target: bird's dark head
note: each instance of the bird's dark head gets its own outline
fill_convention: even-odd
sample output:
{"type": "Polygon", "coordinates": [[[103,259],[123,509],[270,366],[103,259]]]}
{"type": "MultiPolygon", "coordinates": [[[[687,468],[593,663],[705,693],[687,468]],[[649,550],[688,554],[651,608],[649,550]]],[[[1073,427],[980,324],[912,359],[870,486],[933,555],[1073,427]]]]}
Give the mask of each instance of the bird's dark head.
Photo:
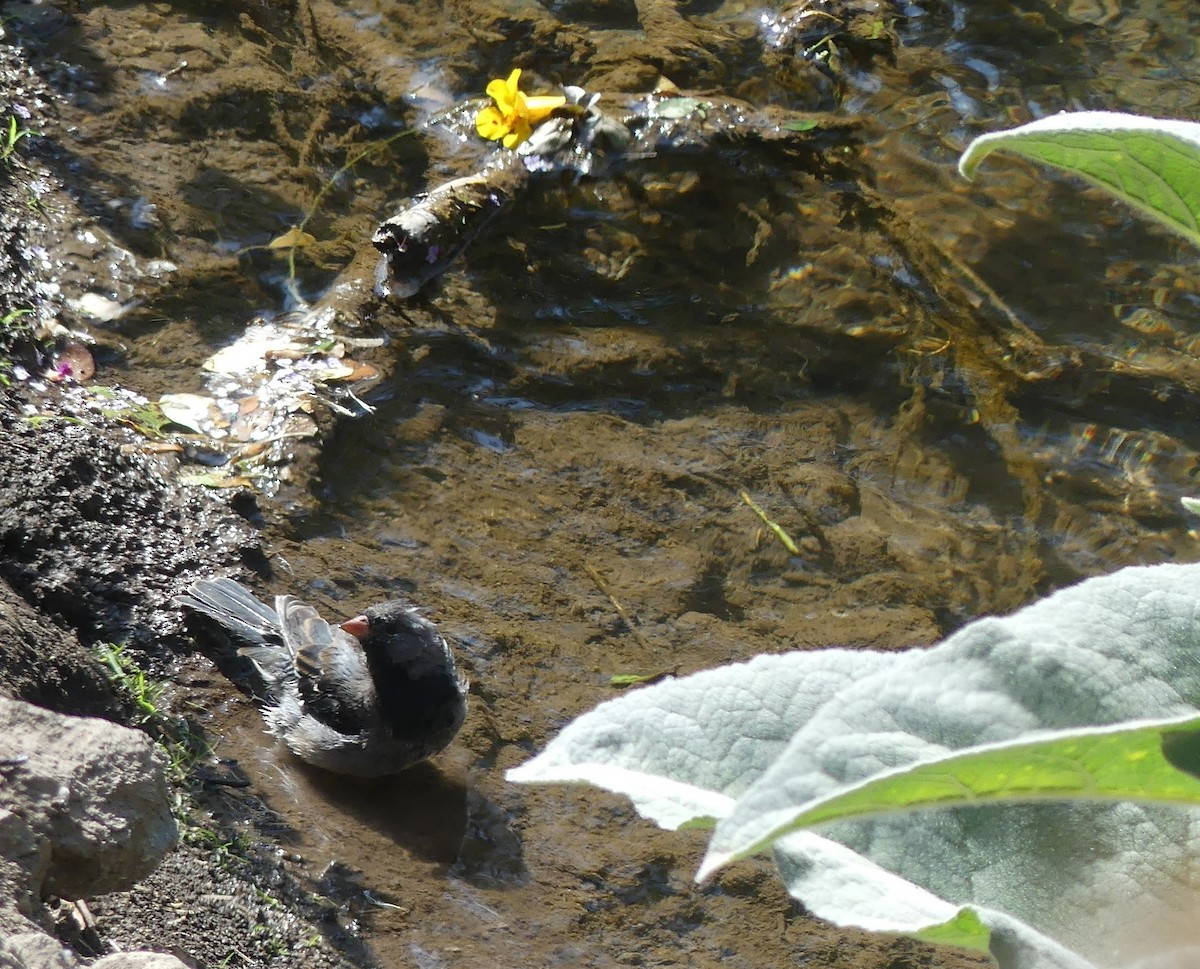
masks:
{"type": "Polygon", "coordinates": [[[423,618],[413,607],[403,600],[396,599],[381,603],[370,607],[362,614],[340,624],[342,629],[359,639],[364,645],[385,636],[400,634],[413,634],[426,628],[436,634],[434,625],[423,618]]]}
{"type": "Polygon", "coordinates": [[[434,624],[420,615],[416,609],[402,600],[390,600],[369,608],[361,615],[342,623],[342,629],[359,639],[369,656],[403,666],[414,664],[423,665],[422,660],[435,659],[440,663],[446,662],[448,651],[445,642],[434,624]]]}
{"type": "Polygon", "coordinates": [[[385,722],[397,737],[425,738],[442,730],[447,742],[462,722],[466,709],[466,679],[459,674],[449,646],[433,624],[404,601],[389,601],[368,609],[364,614],[342,624],[342,629],[359,638],[365,652],[385,722]]]}

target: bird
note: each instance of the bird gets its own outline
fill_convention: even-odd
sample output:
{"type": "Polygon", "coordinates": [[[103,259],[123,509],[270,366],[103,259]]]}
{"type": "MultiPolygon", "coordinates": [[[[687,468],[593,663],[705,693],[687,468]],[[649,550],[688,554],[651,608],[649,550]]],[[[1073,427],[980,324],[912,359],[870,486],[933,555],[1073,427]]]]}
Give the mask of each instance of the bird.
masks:
{"type": "Polygon", "coordinates": [[[398,598],[383,602],[336,626],[324,621],[314,607],[291,595],[277,595],[273,609],[234,578],[197,579],[176,602],[211,618],[246,644],[237,651],[254,665],[266,688],[261,711],[269,733],[280,738],[301,761],[337,774],[366,778],[395,774],[439,752],[451,742],[463,724],[467,710],[467,678],[458,671],[448,643],[417,608],[398,598]]]}

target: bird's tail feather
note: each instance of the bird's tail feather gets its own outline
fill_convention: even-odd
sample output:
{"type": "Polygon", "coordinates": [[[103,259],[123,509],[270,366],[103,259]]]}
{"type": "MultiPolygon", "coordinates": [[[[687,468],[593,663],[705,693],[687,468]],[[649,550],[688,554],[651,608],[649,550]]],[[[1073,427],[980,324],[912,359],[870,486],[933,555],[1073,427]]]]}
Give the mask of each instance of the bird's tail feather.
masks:
{"type": "Polygon", "coordinates": [[[237,635],[254,643],[265,643],[269,634],[279,635],[279,619],[275,610],[259,600],[244,586],[231,578],[199,579],[191,585],[186,593],[176,599],[180,604],[211,617],[237,635]]]}

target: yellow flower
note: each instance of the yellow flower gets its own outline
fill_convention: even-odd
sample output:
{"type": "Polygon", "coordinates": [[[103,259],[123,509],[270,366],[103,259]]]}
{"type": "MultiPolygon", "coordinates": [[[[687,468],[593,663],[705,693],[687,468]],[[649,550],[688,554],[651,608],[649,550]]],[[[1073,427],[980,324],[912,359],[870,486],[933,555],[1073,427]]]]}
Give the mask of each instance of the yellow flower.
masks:
{"type": "Polygon", "coordinates": [[[488,84],[486,92],[495,103],[481,110],[476,118],[477,133],[489,140],[502,140],[505,148],[512,149],[528,138],[534,127],[550,115],[552,111],[566,103],[566,98],[562,96],[527,96],[517,88],[521,69],[514,69],[507,79],[494,79],[488,84]]]}

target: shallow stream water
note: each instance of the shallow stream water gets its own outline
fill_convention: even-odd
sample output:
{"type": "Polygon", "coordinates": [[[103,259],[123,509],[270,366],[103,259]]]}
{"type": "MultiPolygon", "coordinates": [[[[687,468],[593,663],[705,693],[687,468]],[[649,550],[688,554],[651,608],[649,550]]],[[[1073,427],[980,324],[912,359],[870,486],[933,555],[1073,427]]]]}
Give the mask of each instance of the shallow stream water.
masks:
{"type": "Polygon", "coordinates": [[[346,616],[389,594],[406,593],[451,635],[472,682],[471,711],[462,736],[432,764],[385,783],[350,784],[312,775],[275,749],[246,697],[218,685],[204,725],[276,815],[251,835],[283,841],[299,877],[341,898],[380,965],[585,965],[880,966],[965,964],[957,955],[829,929],[794,909],[765,866],[745,864],[703,891],[691,885],[701,838],[652,830],[621,801],[589,790],[512,788],[502,778],[571,718],[613,694],[613,674],[688,672],[768,651],[846,644],[888,649],[929,644],[976,615],[1009,610],[1062,583],[1129,564],[1195,558],[1196,538],[1178,497],[1196,493],[1200,359],[1193,333],[1200,290],[1195,254],[1100,194],[1040,169],[997,157],[972,185],[957,177],[955,159],[973,135],[1065,108],[1103,108],[1197,118],[1200,12],[1189,0],[899,1],[896,54],[845,64],[836,85],[772,44],[761,24],[779,13],[736,0],[610,2],[327,0],[149,3],[16,5],[10,27],[63,98],[59,171],[130,256],[86,242],[63,258],[72,285],[132,305],[118,320],[97,324],[99,380],[157,394],[201,389],[200,362],[253,319],[318,297],[400,199],[478,166],[486,146],[424,131],[338,171],[368,144],[413,127],[512,69],[609,93],[647,91],[664,75],[681,88],[860,119],[858,127],[811,150],[749,144],[640,159],[601,179],[546,179],[417,298],[384,308],[363,334],[387,336],[370,415],[343,422],[326,447],[312,494],[263,499],[287,589],[346,616]],[[318,243],[301,253],[295,290],[269,241],[303,219],[330,179],[307,229],[318,243]],[[738,495],[744,489],[800,546],[791,556],[738,495]]]}

